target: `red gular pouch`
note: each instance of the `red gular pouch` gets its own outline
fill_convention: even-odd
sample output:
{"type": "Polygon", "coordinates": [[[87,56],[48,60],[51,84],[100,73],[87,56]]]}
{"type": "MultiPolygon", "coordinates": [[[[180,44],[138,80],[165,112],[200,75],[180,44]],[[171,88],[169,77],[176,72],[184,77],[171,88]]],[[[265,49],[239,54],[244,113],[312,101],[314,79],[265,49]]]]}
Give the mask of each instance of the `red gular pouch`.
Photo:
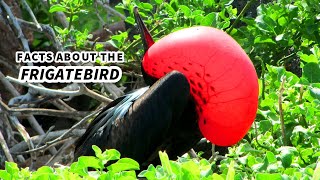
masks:
{"type": "Polygon", "coordinates": [[[223,31],[210,27],[197,26],[180,30],[172,33],[162,38],[150,46],[144,56],[142,64],[143,68],[147,74],[155,78],[160,78],[173,70],[177,70],[186,76],[190,85],[190,91],[196,103],[197,112],[199,116],[198,123],[201,131],[205,138],[214,144],[221,146],[230,146],[235,144],[244,137],[255,119],[258,102],[258,80],[255,69],[251,61],[245,52],[233,38],[223,31]]]}

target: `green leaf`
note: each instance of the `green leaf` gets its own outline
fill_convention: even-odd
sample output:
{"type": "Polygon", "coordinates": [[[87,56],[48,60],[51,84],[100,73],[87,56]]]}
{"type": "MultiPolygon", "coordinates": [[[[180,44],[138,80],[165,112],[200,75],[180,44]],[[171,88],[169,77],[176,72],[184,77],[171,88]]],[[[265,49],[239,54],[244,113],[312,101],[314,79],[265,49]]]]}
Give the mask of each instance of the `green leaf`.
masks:
{"type": "Polygon", "coordinates": [[[65,7],[60,4],[55,4],[57,5],[52,5],[49,10],[50,13],[59,12],[67,12],[69,11],[65,8],[67,7],[65,7]]]}
{"type": "Polygon", "coordinates": [[[280,155],[281,161],[284,168],[286,168],[290,167],[291,164],[293,160],[293,153],[290,151],[285,149],[285,150],[282,151],[280,155]]]}
{"type": "Polygon", "coordinates": [[[135,19],[131,17],[127,17],[125,21],[130,24],[134,25],[135,23],[135,19]]]}
{"type": "Polygon", "coordinates": [[[311,83],[319,83],[320,81],[320,69],[319,64],[315,63],[310,63],[306,64],[303,68],[303,76],[311,83]]]}
{"type": "Polygon", "coordinates": [[[263,171],[267,169],[269,164],[268,159],[269,158],[265,157],[264,156],[263,163],[259,163],[252,166],[252,169],[258,172],[263,171]]]}
{"type": "Polygon", "coordinates": [[[48,166],[43,166],[41,167],[35,172],[40,173],[53,173],[54,172],[52,168],[48,166]]]}
{"type": "Polygon", "coordinates": [[[10,176],[15,176],[19,171],[19,169],[16,163],[12,162],[7,162],[6,160],[5,165],[5,170],[10,174],[12,175],[10,176]]]}
{"type": "Polygon", "coordinates": [[[150,11],[154,8],[153,7],[150,3],[140,3],[139,6],[140,8],[145,10],[150,11]]]}
{"type": "MultiPolygon", "coordinates": [[[[182,169],[182,173],[183,173],[182,179],[200,179],[200,171],[199,167],[194,161],[190,160],[186,162],[185,162],[181,165],[182,169]]],[[[177,174],[176,172],[175,174],[177,174]]]]}
{"type": "Polygon", "coordinates": [[[229,164],[228,172],[226,178],[226,180],[234,180],[235,172],[234,165],[234,161],[231,161],[230,166],[229,164]]]}
{"type": "Polygon", "coordinates": [[[262,36],[264,37],[259,36],[254,39],[254,44],[267,43],[276,44],[274,40],[269,37],[266,37],[262,36]]]}
{"type": "Polygon", "coordinates": [[[109,171],[118,172],[130,170],[138,170],[140,169],[139,165],[135,160],[128,158],[122,158],[115,163],[108,166],[107,168],[109,171]]]}
{"type": "Polygon", "coordinates": [[[213,26],[211,25],[215,23],[216,15],[217,17],[216,13],[212,12],[208,14],[202,19],[201,25],[206,26],[213,26]]]}
{"type": "Polygon", "coordinates": [[[162,2],[163,4],[163,0],[154,0],[159,6],[162,2]]]}
{"type": "Polygon", "coordinates": [[[310,55],[305,54],[300,51],[300,52],[297,53],[301,59],[302,60],[305,62],[310,63],[311,62],[318,63],[318,60],[315,55],[312,54],[310,55]]]}
{"type": "Polygon", "coordinates": [[[276,41],[280,41],[283,40],[284,34],[279,34],[281,35],[277,35],[275,39],[276,41]]]}
{"type": "Polygon", "coordinates": [[[102,156],[102,152],[100,148],[98,146],[94,145],[92,145],[92,149],[94,150],[95,154],[95,156],[99,158],[100,157],[102,156]]]}
{"type": "Polygon", "coordinates": [[[317,99],[320,100],[320,89],[318,88],[311,87],[309,88],[310,94],[312,97],[317,99]]]}
{"type": "Polygon", "coordinates": [[[155,165],[150,164],[148,167],[148,169],[141,172],[138,176],[139,177],[146,177],[148,179],[155,179],[157,170],[156,169],[154,166],[155,165]]]}
{"type": "Polygon", "coordinates": [[[161,162],[162,165],[165,171],[170,175],[171,175],[173,174],[170,164],[168,156],[166,153],[167,152],[163,152],[159,151],[159,155],[161,162]]]}
{"type": "Polygon", "coordinates": [[[121,159],[120,158],[121,155],[120,152],[114,149],[108,149],[104,152],[103,153],[105,157],[104,158],[108,161],[121,159]]]}
{"type": "Polygon", "coordinates": [[[280,17],[278,20],[279,25],[282,26],[288,25],[287,24],[287,19],[284,17],[280,17]]]}
{"type": "Polygon", "coordinates": [[[256,176],[256,180],[282,180],[282,177],[280,173],[271,174],[267,173],[257,173],[256,176]]]}
{"type": "Polygon", "coordinates": [[[319,180],[320,178],[320,162],[318,162],[313,174],[312,179],[313,180],[319,180]]]}
{"type": "Polygon", "coordinates": [[[215,173],[212,175],[212,179],[215,180],[224,180],[224,178],[222,176],[215,173]]]}
{"type": "Polygon", "coordinates": [[[80,156],[78,160],[79,164],[82,164],[86,166],[84,167],[91,167],[97,169],[103,169],[104,167],[101,162],[97,157],[91,156],[80,156]]]}
{"type": "Polygon", "coordinates": [[[11,180],[11,176],[10,173],[9,173],[5,170],[0,170],[0,179],[7,180],[11,180]]]}
{"type": "Polygon", "coordinates": [[[191,13],[192,13],[189,7],[184,5],[180,5],[179,8],[184,14],[187,18],[190,17],[191,13]]]}
{"type": "Polygon", "coordinates": [[[277,160],[275,156],[272,152],[268,151],[266,153],[267,158],[269,163],[273,163],[277,162],[277,160]]]}

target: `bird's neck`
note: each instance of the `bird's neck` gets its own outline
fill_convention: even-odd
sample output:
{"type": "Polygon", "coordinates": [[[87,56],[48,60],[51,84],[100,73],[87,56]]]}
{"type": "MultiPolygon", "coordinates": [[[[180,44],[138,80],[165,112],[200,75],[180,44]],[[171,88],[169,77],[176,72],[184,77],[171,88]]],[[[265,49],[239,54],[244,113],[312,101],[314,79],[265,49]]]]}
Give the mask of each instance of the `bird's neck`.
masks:
{"type": "Polygon", "coordinates": [[[141,70],[145,83],[150,86],[154,84],[154,83],[159,79],[151,76],[152,75],[147,74],[143,67],[142,62],[141,64],[141,70]]]}

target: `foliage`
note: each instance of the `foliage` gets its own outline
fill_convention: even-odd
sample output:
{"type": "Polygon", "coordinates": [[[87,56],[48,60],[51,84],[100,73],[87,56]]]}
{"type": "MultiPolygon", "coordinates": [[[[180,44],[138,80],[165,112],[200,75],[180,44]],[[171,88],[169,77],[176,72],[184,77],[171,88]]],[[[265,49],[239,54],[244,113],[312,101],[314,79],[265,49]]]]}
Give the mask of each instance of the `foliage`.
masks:
{"type": "MultiPolygon", "coordinates": [[[[5,170],[0,170],[0,178],[5,180],[16,179],[83,179],[136,179],[136,174],[134,170],[139,170],[139,164],[135,161],[129,158],[120,158],[120,154],[117,150],[111,149],[103,152],[96,146],[92,146],[97,156],[83,156],[78,159],[78,161],[73,163],[69,166],[65,166],[57,168],[53,168],[46,166],[41,167],[36,171],[32,172],[27,168],[22,169],[18,168],[17,164],[10,162],[6,162],[6,166],[5,170]],[[115,163],[108,165],[108,162],[117,160],[115,163]],[[95,169],[90,172],[89,168],[95,169]],[[109,171],[102,171],[106,169],[109,171]]],[[[147,170],[142,171],[139,175],[139,177],[145,177],[149,179],[168,179],[166,178],[175,179],[210,179],[214,178],[223,179],[223,176],[213,173],[211,169],[211,165],[207,160],[203,159],[199,161],[186,158],[181,158],[177,161],[170,161],[166,153],[160,151],[159,153],[162,164],[156,167],[150,165],[147,170]]],[[[233,179],[234,175],[234,169],[232,165],[228,168],[227,179],[233,179]]]]}
{"type": "MultiPolygon", "coordinates": [[[[196,25],[213,26],[224,30],[230,33],[246,51],[256,66],[260,79],[260,98],[258,114],[255,123],[244,139],[236,145],[229,148],[227,159],[223,160],[217,168],[213,168],[214,164],[205,159],[191,159],[187,157],[181,157],[176,161],[170,161],[165,153],[160,152],[161,165],[157,166],[151,165],[138,175],[152,179],[260,179],[320,179],[320,165],[319,161],[320,151],[320,125],[318,121],[320,117],[320,39],[319,35],[320,27],[320,4],[315,0],[280,0],[267,4],[261,4],[257,10],[257,17],[239,17],[244,24],[231,27],[240,12],[230,5],[232,1],[224,0],[217,1],[207,0],[201,1],[173,0],[166,2],[159,0],[152,0],[148,3],[144,3],[133,0],[123,0],[116,8],[120,12],[129,14],[126,20],[127,23],[133,25],[134,21],[132,12],[133,6],[138,6],[143,19],[156,40],[169,33],[185,27],[196,25]],[[302,76],[286,71],[285,64],[292,59],[301,60],[301,64],[291,64],[302,68],[302,76]]],[[[81,157],[69,167],[65,166],[59,168],[43,167],[32,173],[27,169],[19,169],[16,164],[7,162],[6,169],[0,171],[0,177],[4,179],[24,178],[31,179],[40,179],[47,177],[54,179],[64,178],[74,179],[78,178],[95,179],[119,179],[136,178],[135,170],[139,169],[139,165],[133,160],[126,158],[120,159],[120,154],[115,150],[108,150],[104,152],[95,147],[96,157],[81,157]],[[118,160],[113,164],[108,164],[113,160],[118,160]],[[106,164],[108,172],[103,171],[106,164]],[[89,172],[88,167],[96,170],[89,172]]],[[[139,36],[135,34],[131,40],[129,30],[112,36],[109,42],[120,50],[125,51],[127,62],[138,61],[142,54],[142,47],[139,36]]],[[[85,43],[91,29],[83,29],[74,23],[69,28],[63,29],[55,24],[55,28],[64,46],[71,46],[78,50],[85,49],[85,43]],[[74,41],[69,41],[72,36],[74,41]]],[[[79,14],[88,12],[84,2],[63,0],[55,3],[50,8],[49,12],[62,11],[67,13],[70,22],[81,21],[87,21],[87,18],[76,18],[79,14]]]]}

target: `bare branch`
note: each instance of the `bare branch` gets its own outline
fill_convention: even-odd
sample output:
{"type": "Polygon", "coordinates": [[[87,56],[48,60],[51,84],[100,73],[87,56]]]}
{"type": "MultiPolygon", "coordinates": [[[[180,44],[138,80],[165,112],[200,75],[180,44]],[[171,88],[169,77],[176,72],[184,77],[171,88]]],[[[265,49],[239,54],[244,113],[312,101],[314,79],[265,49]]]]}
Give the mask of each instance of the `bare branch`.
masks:
{"type": "Polygon", "coordinates": [[[37,24],[35,24],[31,22],[26,21],[22,19],[17,18],[18,21],[21,26],[21,27],[30,29],[31,30],[44,33],[49,39],[53,44],[54,47],[59,51],[63,51],[63,47],[59,40],[57,38],[54,31],[49,25],[43,24],[39,24],[41,27],[41,31],[37,28],[37,24]]]}
{"type": "MultiPolygon", "coordinates": [[[[24,141],[17,144],[10,148],[10,152],[13,154],[20,154],[17,152],[23,151],[28,149],[26,142],[25,143],[24,141]]],[[[53,131],[48,133],[46,140],[50,141],[59,137],[63,134],[69,130],[60,130],[58,131],[53,131]]],[[[85,129],[76,129],[74,130],[66,136],[66,138],[71,137],[80,137],[83,133],[84,135],[85,129]]],[[[31,137],[31,139],[34,144],[38,144],[40,141],[46,135],[39,135],[31,137]]]]}
{"type": "Polygon", "coordinates": [[[41,138],[38,144],[37,142],[36,148],[39,147],[39,146],[47,137],[49,133],[53,130],[55,126],[51,126],[45,134],[42,139],[41,138]]]}
{"type": "Polygon", "coordinates": [[[279,107],[279,113],[281,125],[282,136],[283,140],[283,144],[286,145],[287,145],[287,143],[285,131],[284,118],[282,104],[282,97],[284,90],[284,86],[286,79],[284,75],[280,86],[278,101],[279,107]]]}
{"type": "Polygon", "coordinates": [[[20,0],[20,2],[21,2],[23,6],[29,14],[39,30],[42,31],[42,29],[35,16],[33,12],[30,7],[25,0],[20,0]]]}
{"type": "MultiPolygon", "coordinates": [[[[13,14],[10,8],[4,1],[5,0],[0,0],[0,4],[4,9],[5,10],[7,15],[9,16],[9,21],[10,19],[13,26],[16,31],[17,35],[21,42],[23,46],[25,52],[26,51],[30,51],[29,44],[28,46],[28,41],[25,37],[19,24],[17,21],[16,17],[13,14]]],[[[28,65],[32,65],[32,63],[28,63],[28,65]]]]}
{"type": "MultiPolygon", "coordinates": [[[[43,150],[56,143],[62,140],[67,136],[68,136],[68,134],[72,133],[75,129],[76,128],[86,121],[97,113],[98,112],[94,112],[90,114],[85,117],[80,121],[74,125],[68,130],[62,134],[62,135],[55,139],[51,141],[47,142],[46,143],[46,144],[38,148],[33,149],[28,151],[22,152],[15,152],[15,154],[27,154],[32,153],[34,152],[43,150]]],[[[102,108],[98,110],[99,111],[103,110],[102,109],[102,108]]]]}
{"type": "Polygon", "coordinates": [[[96,1],[99,5],[104,7],[108,12],[111,12],[109,13],[119,17],[123,20],[127,19],[126,18],[126,17],[117,11],[113,9],[113,8],[106,4],[105,4],[99,0],[96,0],[96,1]]]}
{"type": "Polygon", "coordinates": [[[55,90],[43,87],[40,87],[36,85],[19,80],[10,76],[5,77],[10,81],[27,87],[32,88],[38,91],[39,91],[40,94],[44,94],[52,96],[78,96],[83,94],[80,91],[80,87],[79,89],[75,91],[71,91],[55,90]]]}
{"type": "Polygon", "coordinates": [[[112,102],[113,100],[103,96],[89,89],[83,84],[77,84],[79,85],[79,89],[75,91],[73,91],[55,90],[43,87],[40,87],[36,85],[34,85],[30,83],[25,82],[9,76],[7,76],[7,79],[12,82],[31,88],[35,89],[37,91],[41,94],[43,94],[53,96],[67,96],[72,97],[76,96],[83,95],[83,94],[98,100],[98,101],[108,103],[112,102]]]}
{"type": "Polygon", "coordinates": [[[67,140],[61,147],[55,155],[51,157],[47,163],[45,165],[49,166],[53,166],[55,162],[57,162],[64,156],[62,156],[65,151],[71,146],[74,144],[75,140],[75,139],[70,137],[70,138],[67,139],[67,140]]]}
{"type": "Polygon", "coordinates": [[[0,107],[5,109],[4,110],[10,115],[13,116],[24,116],[37,115],[41,115],[57,117],[61,117],[73,119],[76,119],[85,117],[89,112],[87,111],[67,111],[50,109],[40,108],[11,108],[1,101],[0,102],[0,107]]]}
{"type": "Polygon", "coordinates": [[[3,150],[5,154],[7,160],[11,162],[14,162],[9,150],[9,149],[3,135],[1,131],[0,132],[0,143],[3,150]]]}
{"type": "Polygon", "coordinates": [[[79,84],[81,90],[80,91],[84,93],[82,94],[84,94],[101,102],[109,103],[113,101],[113,100],[97,93],[89,89],[83,84],[79,84]]]}
{"type": "MultiPolygon", "coordinates": [[[[34,145],[32,141],[31,142],[30,137],[28,133],[25,129],[25,127],[21,124],[17,118],[13,116],[9,116],[9,118],[11,121],[11,122],[14,126],[19,132],[22,137],[27,144],[29,149],[34,149],[34,145]]],[[[31,162],[30,169],[34,168],[33,167],[33,161],[34,163],[36,159],[36,155],[33,153],[31,153],[31,160],[32,160],[31,162]]]]}
{"type": "MultiPolygon", "coordinates": [[[[1,71],[0,72],[0,80],[4,86],[8,91],[9,92],[15,97],[20,95],[20,94],[14,87],[5,77],[1,71]]],[[[28,121],[34,130],[39,134],[45,134],[44,130],[42,128],[33,116],[30,116],[26,119],[28,119],[28,121]]],[[[50,148],[50,153],[55,154],[56,152],[56,151],[53,147],[51,150],[50,148]]]]}

